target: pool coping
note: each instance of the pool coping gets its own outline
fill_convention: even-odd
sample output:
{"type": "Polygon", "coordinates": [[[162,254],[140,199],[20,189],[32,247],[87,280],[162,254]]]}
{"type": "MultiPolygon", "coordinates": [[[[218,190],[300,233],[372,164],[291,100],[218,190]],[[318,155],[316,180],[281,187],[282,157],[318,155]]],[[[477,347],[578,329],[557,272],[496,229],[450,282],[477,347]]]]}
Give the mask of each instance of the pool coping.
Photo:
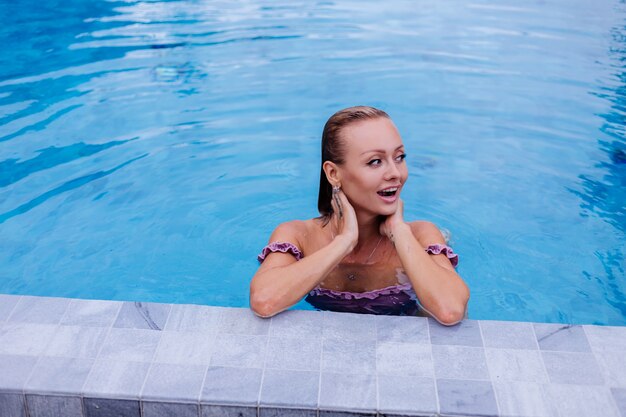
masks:
{"type": "Polygon", "coordinates": [[[247,308],[75,299],[0,294],[0,415],[10,417],[88,417],[122,415],[132,417],[192,416],[197,417],[272,417],[297,415],[302,417],[401,416],[495,416],[518,417],[626,416],[626,327],[471,320],[446,328],[432,319],[316,311],[289,310],[269,319],[258,318],[247,308]]]}

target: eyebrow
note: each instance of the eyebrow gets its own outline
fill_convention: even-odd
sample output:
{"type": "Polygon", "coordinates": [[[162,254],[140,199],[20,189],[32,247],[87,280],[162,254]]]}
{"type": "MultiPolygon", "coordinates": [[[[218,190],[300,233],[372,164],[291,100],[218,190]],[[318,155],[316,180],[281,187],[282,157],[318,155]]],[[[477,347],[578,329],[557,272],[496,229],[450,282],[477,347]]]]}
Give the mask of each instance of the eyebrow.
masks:
{"type": "MultiPolygon", "coordinates": [[[[378,153],[385,153],[385,150],[381,149],[375,149],[373,150],[369,150],[362,153],[361,155],[368,153],[373,153],[371,152],[378,153]]],[[[404,145],[399,145],[394,151],[400,150],[399,149],[404,147],[404,145]]]]}

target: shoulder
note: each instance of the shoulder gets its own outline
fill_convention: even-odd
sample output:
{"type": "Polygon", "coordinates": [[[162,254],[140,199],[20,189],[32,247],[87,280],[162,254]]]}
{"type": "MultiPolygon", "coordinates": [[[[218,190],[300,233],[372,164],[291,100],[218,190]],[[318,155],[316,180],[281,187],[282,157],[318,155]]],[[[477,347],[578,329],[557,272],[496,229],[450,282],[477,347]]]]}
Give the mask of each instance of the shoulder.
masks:
{"type": "Polygon", "coordinates": [[[270,242],[288,242],[293,244],[302,250],[308,239],[311,235],[315,233],[316,228],[315,219],[311,219],[309,220],[293,220],[279,224],[270,237],[270,242]]]}
{"type": "Polygon", "coordinates": [[[437,243],[443,244],[447,243],[445,238],[443,234],[437,225],[432,222],[428,221],[414,221],[409,223],[413,234],[418,241],[424,246],[437,243]]]}

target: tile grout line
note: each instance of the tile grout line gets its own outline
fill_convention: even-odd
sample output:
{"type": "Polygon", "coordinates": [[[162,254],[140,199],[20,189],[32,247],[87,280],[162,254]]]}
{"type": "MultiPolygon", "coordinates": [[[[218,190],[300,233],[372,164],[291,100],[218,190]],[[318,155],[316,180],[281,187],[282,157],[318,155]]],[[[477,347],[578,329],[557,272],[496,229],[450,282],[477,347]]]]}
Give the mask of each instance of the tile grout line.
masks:
{"type": "Polygon", "coordinates": [[[114,318],[109,326],[103,339],[102,343],[97,352],[94,358],[94,362],[91,367],[81,388],[80,396],[84,404],[85,392],[85,386],[88,380],[91,375],[93,370],[96,363],[100,357],[101,352],[113,328],[115,322],[121,311],[122,303],[119,303],[117,311],[114,318]]]}
{"type": "Polygon", "coordinates": [[[435,389],[436,409],[436,413],[439,414],[441,413],[441,409],[440,400],[438,392],[438,387],[436,374],[435,369],[435,365],[432,340],[431,341],[430,326],[429,320],[430,319],[426,318],[426,329],[429,349],[431,362],[432,366],[432,371],[433,381],[435,389]]]}
{"type": "Polygon", "coordinates": [[[317,416],[319,417],[321,410],[320,411],[321,387],[322,383],[323,361],[324,339],[325,317],[325,313],[326,312],[322,311],[322,319],[320,339],[321,342],[320,347],[320,366],[319,371],[320,373],[318,385],[318,395],[316,407],[317,411],[317,416]]]}
{"type": "Polygon", "coordinates": [[[261,391],[262,393],[264,379],[267,360],[269,348],[269,344],[272,325],[273,319],[274,318],[270,317],[269,322],[267,333],[267,337],[265,349],[264,354],[262,371],[261,378],[258,395],[257,396],[257,417],[260,417],[261,401],[261,391]]]}
{"type": "Polygon", "coordinates": [[[479,328],[479,334],[481,339],[483,356],[485,359],[490,384],[494,395],[494,399],[496,403],[496,411],[498,416],[502,415],[501,414],[500,406],[494,383],[494,381],[490,366],[487,357],[484,336],[482,330],[481,321],[477,319],[478,330],[479,328]]]}
{"type": "Polygon", "coordinates": [[[21,296],[18,296],[18,300],[9,312],[9,313],[4,321],[4,325],[5,324],[9,323],[9,320],[14,313],[18,305],[22,300],[24,296],[23,295],[19,295],[21,296]]]}

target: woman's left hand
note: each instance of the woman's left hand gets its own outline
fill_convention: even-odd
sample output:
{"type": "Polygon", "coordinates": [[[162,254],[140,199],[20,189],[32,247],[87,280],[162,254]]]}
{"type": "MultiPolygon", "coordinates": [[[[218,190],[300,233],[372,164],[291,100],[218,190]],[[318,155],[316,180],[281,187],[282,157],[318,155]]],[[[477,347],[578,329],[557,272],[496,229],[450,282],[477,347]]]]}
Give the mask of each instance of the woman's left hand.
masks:
{"type": "Polygon", "coordinates": [[[386,219],[380,224],[379,231],[381,235],[386,236],[394,243],[394,231],[399,227],[406,225],[403,218],[403,203],[402,199],[398,199],[398,202],[396,210],[394,213],[386,217],[386,219]]]}

